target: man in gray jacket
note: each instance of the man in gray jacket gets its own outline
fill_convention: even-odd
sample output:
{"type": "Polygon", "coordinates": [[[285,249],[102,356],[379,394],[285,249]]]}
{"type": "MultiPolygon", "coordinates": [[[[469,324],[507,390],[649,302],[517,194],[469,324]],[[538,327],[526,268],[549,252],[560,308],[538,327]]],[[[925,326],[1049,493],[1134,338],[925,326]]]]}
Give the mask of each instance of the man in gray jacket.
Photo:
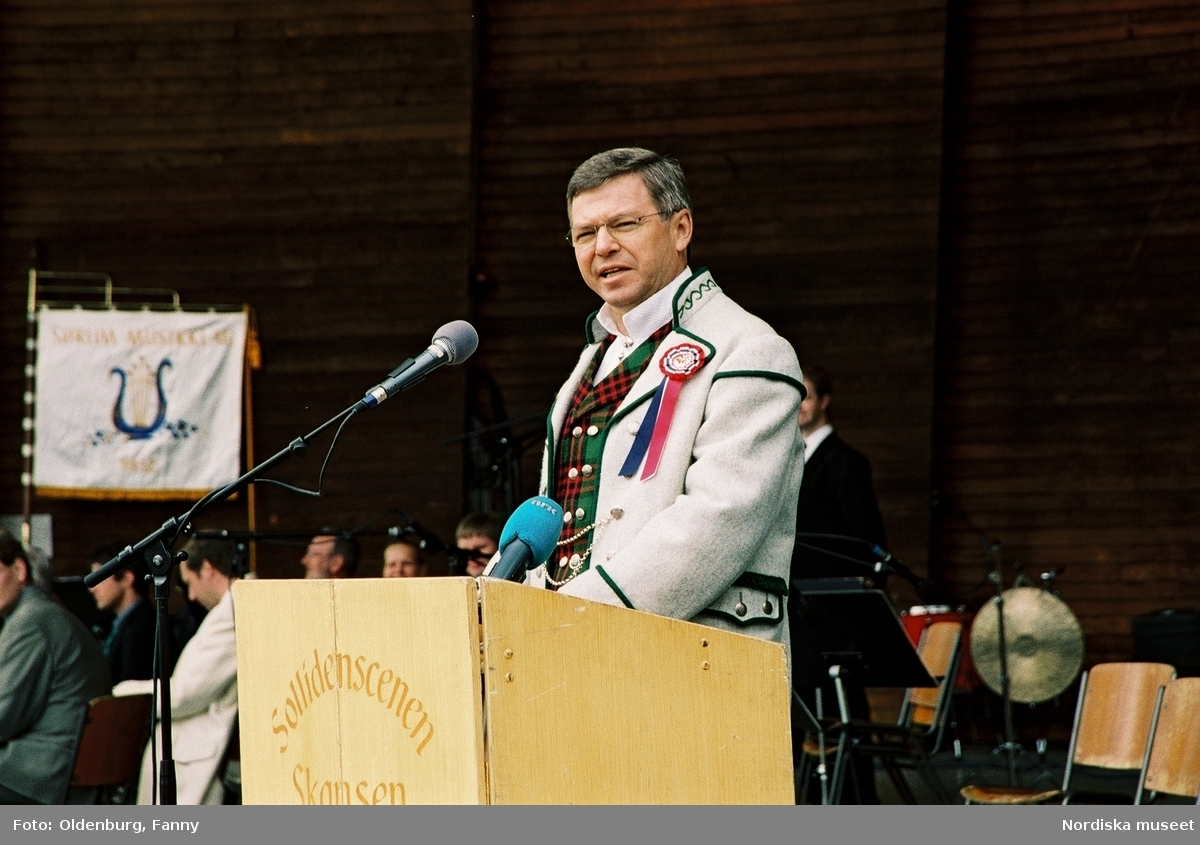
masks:
{"type": "Polygon", "coordinates": [[[541,491],[563,505],[565,522],[558,546],[548,565],[530,574],[529,581],[572,595],[744,633],[788,645],[786,598],[802,464],[802,444],[795,421],[805,387],[793,348],[767,325],[725,296],[708,270],[688,267],[688,250],[692,235],[691,202],[681,168],[674,160],[640,148],[620,148],[596,155],[577,168],[567,189],[569,236],[582,277],[605,303],[587,322],[587,343],[551,410],[542,475],[541,491]]]}
{"type": "Polygon", "coordinates": [[[32,577],[26,553],[9,532],[0,529],[0,614],[5,620],[0,632],[0,804],[59,804],[65,802],[79,737],[90,700],[109,693],[111,686],[106,659],[94,637],[76,617],[31,584],[32,577]]]}

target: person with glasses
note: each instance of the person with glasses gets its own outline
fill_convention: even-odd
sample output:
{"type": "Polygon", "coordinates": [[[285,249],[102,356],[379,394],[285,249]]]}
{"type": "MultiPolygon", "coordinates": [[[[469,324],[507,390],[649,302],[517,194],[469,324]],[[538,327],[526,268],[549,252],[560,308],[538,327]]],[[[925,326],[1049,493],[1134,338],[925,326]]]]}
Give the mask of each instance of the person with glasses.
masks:
{"type": "Polygon", "coordinates": [[[359,557],[359,548],[357,539],[349,533],[330,528],[323,528],[320,533],[313,537],[300,561],[305,571],[304,579],[324,579],[351,578],[355,576],[359,557]]]}
{"type": "Polygon", "coordinates": [[[566,594],[745,633],[789,646],[786,600],[803,451],[795,419],[805,390],[794,348],[762,320],[749,314],[721,290],[710,271],[688,266],[693,229],[692,204],[681,167],[676,160],[641,148],[620,148],[594,155],[576,169],[567,187],[568,240],[584,281],[603,302],[586,323],[586,346],[552,406],[540,491],[562,505],[565,518],[557,548],[548,563],[530,572],[526,582],[566,594]]]}

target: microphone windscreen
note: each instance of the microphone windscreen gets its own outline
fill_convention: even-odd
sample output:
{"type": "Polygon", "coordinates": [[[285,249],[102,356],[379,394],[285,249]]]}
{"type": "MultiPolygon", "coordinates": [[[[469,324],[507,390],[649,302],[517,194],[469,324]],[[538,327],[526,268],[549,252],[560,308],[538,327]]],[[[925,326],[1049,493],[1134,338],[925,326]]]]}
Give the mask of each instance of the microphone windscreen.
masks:
{"type": "Polygon", "coordinates": [[[474,327],[468,321],[458,320],[444,325],[434,333],[433,341],[441,340],[445,341],[449,349],[448,363],[455,364],[464,361],[476,351],[478,344],[478,335],[474,327]]]}
{"type": "Polygon", "coordinates": [[[502,551],[515,539],[519,539],[529,547],[536,560],[536,565],[545,562],[553,552],[562,529],[562,509],[557,503],[543,496],[537,496],[527,500],[517,507],[504,526],[499,542],[499,547],[502,551]]]}

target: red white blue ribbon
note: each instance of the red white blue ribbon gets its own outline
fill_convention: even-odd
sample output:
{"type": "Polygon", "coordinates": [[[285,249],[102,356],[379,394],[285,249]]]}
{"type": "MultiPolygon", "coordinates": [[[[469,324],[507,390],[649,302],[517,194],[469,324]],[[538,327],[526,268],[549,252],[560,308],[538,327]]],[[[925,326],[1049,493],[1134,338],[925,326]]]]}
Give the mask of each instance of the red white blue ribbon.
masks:
{"type": "Polygon", "coordinates": [[[644,419],[620,471],[622,477],[632,477],[645,457],[641,480],[651,479],[657,471],[683,383],[703,366],[705,357],[703,348],[693,343],[681,343],[668,350],[659,361],[659,366],[664,378],[656,390],[644,419]]]}

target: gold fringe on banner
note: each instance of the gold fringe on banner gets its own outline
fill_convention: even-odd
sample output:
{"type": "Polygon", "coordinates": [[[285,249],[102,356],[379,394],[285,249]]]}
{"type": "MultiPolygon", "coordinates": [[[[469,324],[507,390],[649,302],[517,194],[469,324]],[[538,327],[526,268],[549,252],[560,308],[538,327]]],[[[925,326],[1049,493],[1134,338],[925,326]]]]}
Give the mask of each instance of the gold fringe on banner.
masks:
{"type": "MultiPolygon", "coordinates": [[[[136,490],[46,487],[35,487],[38,496],[49,498],[66,498],[99,501],[150,501],[195,500],[212,492],[206,489],[186,490],[136,490]]],[[[234,493],[227,500],[239,499],[240,494],[234,493]]]]}

